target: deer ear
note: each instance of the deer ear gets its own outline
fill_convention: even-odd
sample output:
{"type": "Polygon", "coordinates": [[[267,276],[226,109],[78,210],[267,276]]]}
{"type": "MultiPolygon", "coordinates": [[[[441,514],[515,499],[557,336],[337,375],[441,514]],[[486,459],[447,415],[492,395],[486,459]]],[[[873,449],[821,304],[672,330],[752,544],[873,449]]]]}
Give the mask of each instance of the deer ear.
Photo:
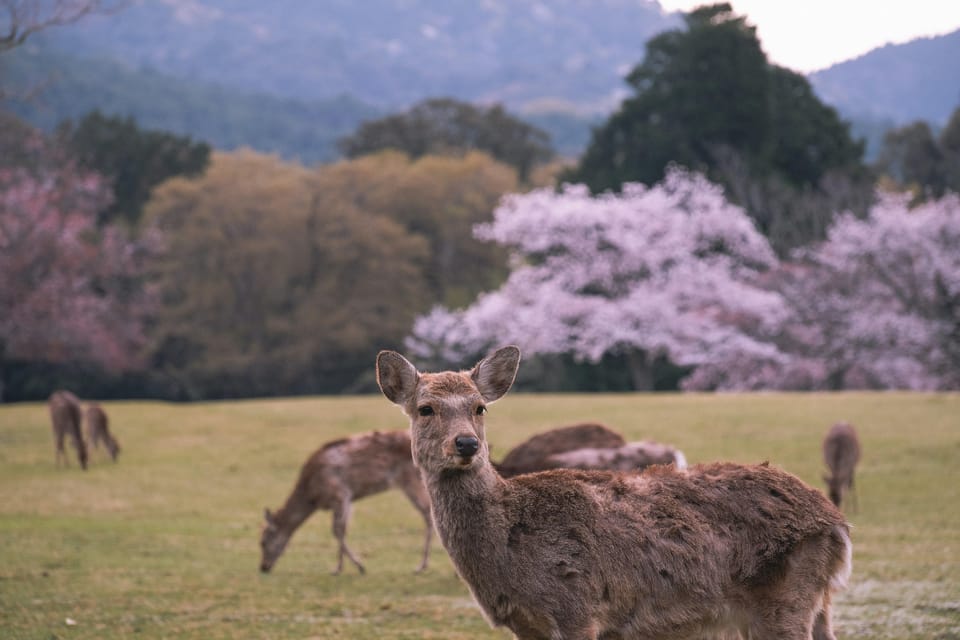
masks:
{"type": "Polygon", "coordinates": [[[478,363],[471,372],[471,376],[484,399],[488,402],[492,402],[505,395],[512,385],[516,375],[519,364],[520,352],[516,346],[508,346],[499,349],[478,363]]]}
{"type": "Polygon", "coordinates": [[[264,514],[265,520],[268,524],[272,524],[273,522],[273,516],[268,507],[264,509],[264,514]]]}
{"type": "Polygon", "coordinates": [[[378,383],[384,395],[392,402],[402,406],[412,395],[419,379],[419,374],[414,366],[399,353],[392,351],[381,351],[378,355],[376,363],[376,373],[378,383]]]}

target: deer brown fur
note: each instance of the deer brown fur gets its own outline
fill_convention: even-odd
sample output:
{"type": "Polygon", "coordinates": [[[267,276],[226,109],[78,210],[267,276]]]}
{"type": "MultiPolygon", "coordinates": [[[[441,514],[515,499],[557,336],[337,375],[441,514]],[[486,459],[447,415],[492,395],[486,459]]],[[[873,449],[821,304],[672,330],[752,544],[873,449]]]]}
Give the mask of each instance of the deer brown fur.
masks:
{"type": "Polygon", "coordinates": [[[64,442],[67,437],[71,439],[82,469],[87,470],[88,453],[81,427],[82,415],[80,401],[76,395],[66,390],[58,390],[51,394],[48,400],[48,406],[50,413],[55,444],[55,461],[58,467],[62,460],[65,466],[69,466],[69,459],[65,449],[64,442]]]}
{"type": "Polygon", "coordinates": [[[99,449],[101,443],[114,462],[115,462],[120,451],[119,443],[109,429],[109,419],[104,409],[97,403],[89,403],[86,408],[85,417],[87,436],[90,444],[93,449],[99,449]]]}
{"type": "Polygon", "coordinates": [[[294,488],[283,506],[275,512],[265,509],[265,524],[261,538],[261,572],[268,572],[283,552],[291,536],[308,517],[318,509],[332,510],[333,516],[333,532],[338,542],[338,557],[334,575],[341,573],[345,554],[362,574],[365,568],[345,543],[345,538],[353,501],[394,488],[400,488],[424,519],[426,529],[422,557],[418,572],[427,568],[432,531],[429,500],[418,471],[412,461],[410,436],[406,430],[385,432],[375,431],[329,442],[314,452],[303,465],[294,488]]]}
{"type": "Polygon", "coordinates": [[[498,463],[493,464],[502,477],[507,477],[554,468],[561,465],[548,463],[549,456],[583,448],[604,448],[619,447],[627,443],[625,439],[617,432],[604,425],[596,423],[582,423],[556,428],[535,435],[515,447],[498,463]]]}
{"type": "Polygon", "coordinates": [[[840,422],[832,426],[825,437],[823,443],[823,457],[830,474],[823,477],[828,487],[828,493],[831,501],[840,508],[849,494],[856,506],[856,494],[854,484],[855,468],[859,461],[861,452],[859,440],[855,429],[850,423],[840,422]]]}
{"type": "Polygon", "coordinates": [[[687,467],[685,455],[679,450],[671,446],[651,441],[630,442],[616,448],[583,448],[549,456],[545,462],[546,468],[568,468],[588,470],[604,470],[637,472],[656,464],[674,464],[679,470],[687,467]]]}
{"type": "Polygon", "coordinates": [[[753,639],[810,640],[815,628],[818,638],[832,639],[829,597],[849,576],[851,551],[848,528],[842,514],[819,492],[793,476],[768,465],[706,464],[679,471],[673,466],[654,466],[639,474],[604,471],[553,470],[503,479],[490,464],[484,417],[487,405],[502,397],[512,385],[519,361],[519,349],[505,346],[465,372],[421,373],[397,352],[382,351],[377,358],[377,379],[386,397],[401,407],[410,419],[414,461],[423,473],[438,533],[457,570],[491,623],[508,627],[519,639],[676,639],[734,632],[753,639]]]}

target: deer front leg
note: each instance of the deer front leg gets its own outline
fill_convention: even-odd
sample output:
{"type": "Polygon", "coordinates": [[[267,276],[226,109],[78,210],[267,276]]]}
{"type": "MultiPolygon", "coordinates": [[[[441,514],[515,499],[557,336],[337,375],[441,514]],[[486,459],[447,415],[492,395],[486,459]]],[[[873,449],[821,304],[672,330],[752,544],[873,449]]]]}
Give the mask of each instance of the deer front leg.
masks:
{"type": "Polygon", "coordinates": [[[344,555],[346,555],[355,565],[361,574],[365,574],[365,569],[346,544],[345,540],[347,525],[349,521],[351,509],[351,501],[349,497],[343,497],[333,508],[333,532],[338,542],[338,563],[333,575],[338,575],[342,572],[344,555]]]}

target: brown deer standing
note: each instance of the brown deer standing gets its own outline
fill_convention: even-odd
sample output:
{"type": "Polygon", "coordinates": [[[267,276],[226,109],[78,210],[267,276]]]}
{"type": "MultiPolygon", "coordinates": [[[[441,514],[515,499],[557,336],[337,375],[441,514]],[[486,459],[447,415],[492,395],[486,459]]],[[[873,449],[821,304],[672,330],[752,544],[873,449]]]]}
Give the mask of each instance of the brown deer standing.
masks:
{"type": "Polygon", "coordinates": [[[636,472],[656,464],[674,464],[679,470],[688,467],[683,452],[671,446],[650,441],[631,442],[615,448],[583,448],[548,456],[545,468],[567,468],[587,470],[603,470],[636,472]]]}
{"type": "Polygon", "coordinates": [[[55,443],[55,460],[58,467],[62,459],[65,466],[69,466],[69,459],[65,451],[64,442],[65,438],[69,436],[77,453],[78,459],[82,469],[87,470],[88,453],[81,428],[81,421],[82,417],[80,400],[71,392],[64,390],[58,390],[51,394],[48,400],[48,406],[50,412],[55,443]]]}
{"type": "Polygon", "coordinates": [[[846,422],[840,422],[830,428],[823,442],[823,457],[830,474],[823,477],[828,487],[829,496],[834,505],[840,508],[849,492],[855,511],[857,502],[854,481],[855,468],[860,458],[860,446],[856,431],[852,425],[846,422]]]}
{"type": "Polygon", "coordinates": [[[627,443],[619,433],[603,425],[595,423],[582,423],[549,430],[535,435],[513,448],[499,463],[494,462],[494,466],[500,475],[506,478],[521,474],[545,470],[559,465],[550,465],[547,460],[552,455],[588,447],[595,448],[606,448],[619,447],[627,443]]]}
{"type": "Polygon", "coordinates": [[[438,533],[458,572],[493,625],[509,627],[519,639],[641,639],[701,637],[726,630],[756,639],[809,640],[816,629],[817,638],[833,639],[830,618],[830,594],[844,584],[849,574],[852,549],[844,517],[822,494],[791,475],[767,465],[707,464],[680,471],[671,466],[654,466],[639,474],[558,469],[503,479],[490,463],[484,423],[487,405],[502,397],[512,385],[520,359],[517,347],[503,347],[465,372],[421,373],[399,353],[383,350],[377,357],[377,381],[388,399],[401,407],[410,419],[414,460],[426,484],[438,533]]]}
{"type": "Polygon", "coordinates": [[[418,571],[426,570],[432,533],[429,500],[418,471],[412,463],[410,434],[404,430],[384,432],[376,431],[326,443],[306,460],[293,490],[283,507],[274,512],[265,509],[265,522],[260,543],[262,554],[260,570],[268,573],[285,548],[291,536],[304,521],[319,508],[333,511],[333,532],[339,544],[337,565],[333,575],[342,573],[344,554],[355,564],[361,574],[366,570],[346,544],[345,537],[353,501],[394,488],[400,488],[423,517],[426,529],[422,558],[418,571]]]}
{"type": "Polygon", "coordinates": [[[109,429],[109,422],[107,414],[101,406],[97,403],[89,403],[86,409],[85,417],[87,432],[87,437],[93,449],[98,449],[101,443],[109,454],[112,460],[115,462],[120,451],[120,447],[118,442],[109,429]]]}

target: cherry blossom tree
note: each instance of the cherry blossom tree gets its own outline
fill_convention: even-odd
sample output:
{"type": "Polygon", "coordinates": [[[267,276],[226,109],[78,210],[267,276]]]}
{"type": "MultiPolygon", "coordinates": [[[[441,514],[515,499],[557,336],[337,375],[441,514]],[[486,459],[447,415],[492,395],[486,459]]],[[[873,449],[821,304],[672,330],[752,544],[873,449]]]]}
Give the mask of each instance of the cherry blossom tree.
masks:
{"type": "Polygon", "coordinates": [[[758,285],[759,276],[778,265],[773,250],[741,209],[726,202],[720,189],[699,175],[674,168],[661,183],[650,188],[637,184],[625,185],[621,193],[591,196],[586,186],[568,184],[560,193],[547,189],[505,197],[492,222],[475,228],[478,239],[496,242],[511,249],[514,263],[510,277],[500,289],[482,295],[463,311],[436,308],[416,322],[407,347],[421,359],[460,362],[498,343],[513,342],[529,353],[569,353],[594,363],[607,353],[627,354],[635,388],[650,388],[649,365],[654,357],[664,355],[677,364],[691,366],[736,362],[745,375],[783,362],[787,358],[772,341],[785,319],[786,306],[779,294],[758,285]]]}
{"type": "MultiPolygon", "coordinates": [[[[953,389],[960,387],[960,197],[953,195],[909,209],[908,196],[888,194],[881,196],[867,218],[860,219],[848,214],[837,218],[825,242],[800,252],[791,273],[780,277],[776,286],[789,303],[793,344],[786,347],[798,353],[789,376],[806,367],[811,378],[823,377],[822,386],[837,388],[864,387],[868,388],[953,389]]],[[[771,379],[771,383],[784,387],[784,380],[771,379]]]]}
{"type": "Polygon", "coordinates": [[[110,186],[101,176],[81,170],[37,134],[26,139],[21,163],[0,165],[0,310],[0,355],[5,360],[62,362],[74,359],[95,362],[110,370],[122,370],[136,365],[144,337],[144,324],[152,303],[152,294],[142,283],[143,262],[158,246],[157,234],[145,230],[134,240],[126,230],[115,226],[96,227],[96,214],[109,200],[110,186]]]}

